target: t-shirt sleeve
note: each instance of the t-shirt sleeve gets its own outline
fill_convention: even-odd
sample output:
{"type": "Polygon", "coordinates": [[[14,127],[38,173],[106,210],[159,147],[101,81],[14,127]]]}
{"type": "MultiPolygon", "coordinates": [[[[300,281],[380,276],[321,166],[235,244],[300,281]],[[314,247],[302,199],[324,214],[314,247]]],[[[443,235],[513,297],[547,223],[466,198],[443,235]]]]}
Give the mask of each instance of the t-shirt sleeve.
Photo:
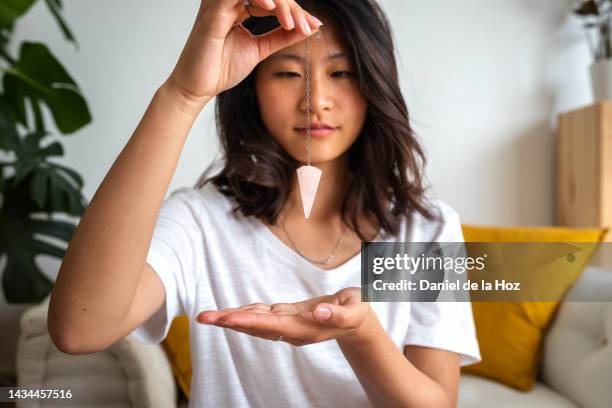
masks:
{"type": "MultiPolygon", "coordinates": [[[[460,366],[470,365],[481,361],[481,357],[474,324],[471,302],[447,302],[437,301],[435,302],[412,302],[410,306],[410,319],[404,345],[416,345],[442,349],[460,354],[460,366]]],[[[440,201],[440,207],[443,220],[442,228],[432,241],[441,243],[448,242],[465,242],[458,213],[447,204],[440,201]]]]}
{"type": "Polygon", "coordinates": [[[158,215],[146,261],[160,277],[165,289],[165,301],[161,308],[130,334],[139,340],[146,343],[158,344],[165,338],[172,322],[176,316],[188,314],[195,297],[197,262],[201,259],[203,248],[203,234],[198,222],[200,215],[197,204],[197,191],[190,188],[182,188],[175,191],[163,202],[158,215]]]}

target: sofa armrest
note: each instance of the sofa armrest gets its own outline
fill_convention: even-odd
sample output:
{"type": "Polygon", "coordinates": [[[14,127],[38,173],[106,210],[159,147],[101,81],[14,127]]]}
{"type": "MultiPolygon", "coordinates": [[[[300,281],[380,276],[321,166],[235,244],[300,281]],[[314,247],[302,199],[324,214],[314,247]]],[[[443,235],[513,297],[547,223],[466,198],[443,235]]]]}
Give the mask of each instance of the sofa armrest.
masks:
{"type": "MultiPolygon", "coordinates": [[[[49,336],[46,324],[49,296],[39,304],[28,309],[23,313],[20,323],[21,329],[17,349],[17,377],[19,386],[35,386],[52,389],[72,390],[72,398],[63,406],[161,407],[169,407],[176,406],[177,392],[170,365],[161,345],[144,344],[130,335],[104,350],[96,353],[77,355],[66,354],[57,349],[49,336]]],[[[36,407],[54,404],[53,400],[37,400],[20,406],[36,407]]]]}
{"type": "Polygon", "coordinates": [[[583,408],[612,408],[612,389],[610,382],[612,378],[612,272],[595,267],[587,267],[577,282],[568,293],[546,335],[544,343],[541,379],[552,388],[575,401],[583,408]],[[594,300],[589,302],[573,302],[571,298],[594,300]]]}

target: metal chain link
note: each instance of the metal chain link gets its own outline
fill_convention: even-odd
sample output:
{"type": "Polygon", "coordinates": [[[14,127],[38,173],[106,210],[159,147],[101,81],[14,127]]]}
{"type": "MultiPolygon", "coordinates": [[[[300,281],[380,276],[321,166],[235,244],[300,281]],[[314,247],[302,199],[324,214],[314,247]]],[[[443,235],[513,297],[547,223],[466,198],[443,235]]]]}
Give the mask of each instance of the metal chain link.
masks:
{"type": "MultiPolygon", "coordinates": [[[[307,136],[307,165],[310,166],[311,164],[311,145],[310,112],[310,101],[311,97],[310,88],[311,87],[310,80],[310,65],[309,61],[310,41],[309,35],[306,39],[306,53],[305,57],[306,67],[306,78],[305,82],[306,98],[307,110],[306,108],[307,127],[306,132],[307,130],[306,138],[307,136]]],[[[317,42],[320,42],[320,26],[316,33],[316,38],[317,42]]]]}

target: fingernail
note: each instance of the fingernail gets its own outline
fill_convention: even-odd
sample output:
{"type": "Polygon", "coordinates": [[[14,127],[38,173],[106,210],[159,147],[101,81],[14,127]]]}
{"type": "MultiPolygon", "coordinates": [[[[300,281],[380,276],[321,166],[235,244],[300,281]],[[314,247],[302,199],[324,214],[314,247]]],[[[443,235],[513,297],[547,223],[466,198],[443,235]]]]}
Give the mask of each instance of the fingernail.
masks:
{"type": "Polygon", "coordinates": [[[271,10],[276,8],[276,4],[271,0],[265,0],[266,4],[269,8],[271,10]]]}
{"type": "Polygon", "coordinates": [[[303,28],[308,35],[312,34],[312,31],[308,24],[306,20],[303,20],[302,24],[303,28]]]}
{"type": "Polygon", "coordinates": [[[331,317],[332,313],[331,309],[327,307],[323,307],[316,309],[314,313],[317,318],[321,320],[327,320],[331,317]]]}
{"type": "Polygon", "coordinates": [[[319,27],[323,25],[323,23],[317,18],[313,16],[313,17],[318,24],[317,28],[318,27],[319,27]]]}

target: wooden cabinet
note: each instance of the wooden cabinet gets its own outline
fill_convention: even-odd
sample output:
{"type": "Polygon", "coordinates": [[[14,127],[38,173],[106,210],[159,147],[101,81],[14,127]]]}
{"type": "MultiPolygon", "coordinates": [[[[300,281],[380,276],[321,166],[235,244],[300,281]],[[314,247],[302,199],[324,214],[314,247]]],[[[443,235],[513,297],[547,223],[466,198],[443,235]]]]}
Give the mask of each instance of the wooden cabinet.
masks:
{"type": "Polygon", "coordinates": [[[557,142],[557,224],[562,226],[593,227],[612,226],[612,101],[607,101],[559,115],[557,142]]]}
{"type": "MultiPolygon", "coordinates": [[[[608,227],[612,229],[612,101],[606,101],[559,115],[557,137],[556,172],[557,176],[556,187],[557,194],[556,223],[561,226],[586,227],[608,227]]],[[[605,239],[608,242],[612,242],[612,230],[605,239]]],[[[611,243],[605,246],[612,248],[611,243]]]]}

